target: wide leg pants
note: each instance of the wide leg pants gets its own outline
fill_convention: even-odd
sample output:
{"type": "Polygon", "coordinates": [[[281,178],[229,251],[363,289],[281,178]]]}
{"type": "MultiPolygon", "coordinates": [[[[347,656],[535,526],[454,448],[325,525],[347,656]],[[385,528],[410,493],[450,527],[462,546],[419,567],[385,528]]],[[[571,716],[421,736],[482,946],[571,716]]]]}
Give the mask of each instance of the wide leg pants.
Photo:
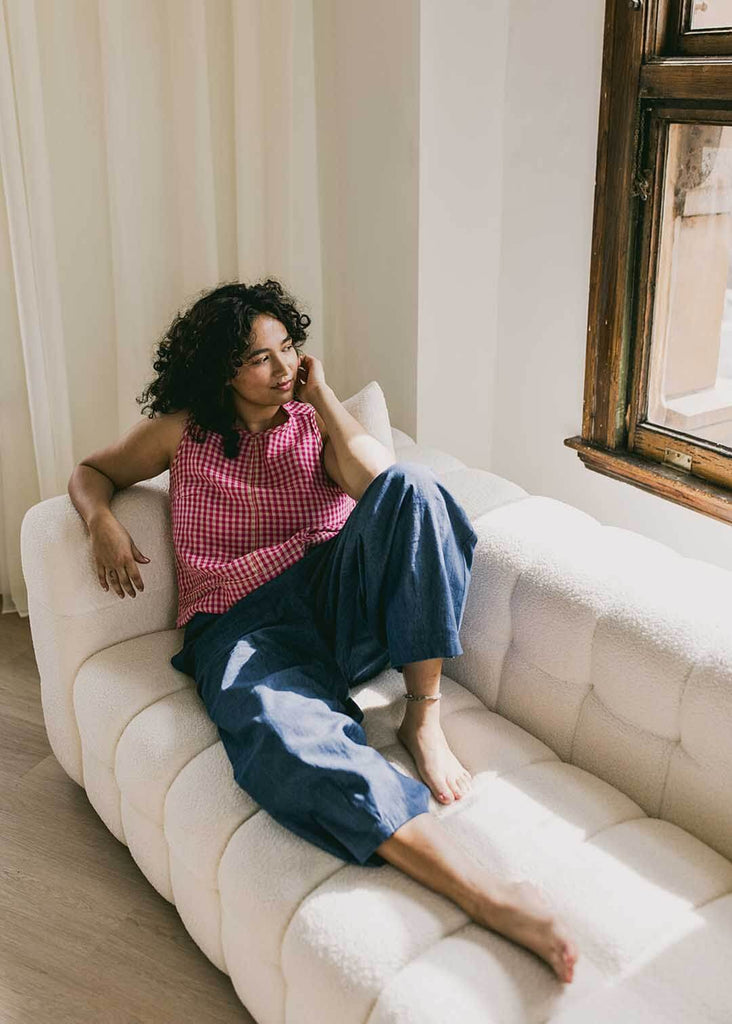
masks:
{"type": "Polygon", "coordinates": [[[191,675],[230,759],[236,782],[280,824],[347,862],[376,867],[386,863],[375,849],[405,822],[429,809],[429,788],[422,782],[398,771],[366,741],[362,711],[349,695],[350,687],[369,679],[390,665],[401,670],[405,663],[462,654],[459,634],[469,583],[476,537],[466,513],[428,467],[406,462],[393,465],[373,479],[337,536],[310,549],[300,561],[237,602],[223,614],[197,613],[186,626],[183,648],[171,660],[173,666],[191,675]]]}

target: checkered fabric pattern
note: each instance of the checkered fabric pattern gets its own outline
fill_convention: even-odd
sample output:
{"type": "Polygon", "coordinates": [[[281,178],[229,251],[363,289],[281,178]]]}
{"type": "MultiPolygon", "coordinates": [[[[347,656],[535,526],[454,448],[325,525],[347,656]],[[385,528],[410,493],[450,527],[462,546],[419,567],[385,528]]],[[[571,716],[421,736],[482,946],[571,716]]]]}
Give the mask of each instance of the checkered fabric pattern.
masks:
{"type": "Polygon", "coordinates": [[[170,469],[170,509],[178,586],[177,628],[185,625],[197,611],[223,613],[239,599],[297,562],[310,548],[331,538],[339,531],[357,503],[327,476],[322,461],[323,443],[312,406],[294,400],[284,404],[287,422],[254,435],[242,429],[239,455],[231,460],[224,457],[222,435],[209,431],[203,444],[191,438],[189,420],[170,469]]]}

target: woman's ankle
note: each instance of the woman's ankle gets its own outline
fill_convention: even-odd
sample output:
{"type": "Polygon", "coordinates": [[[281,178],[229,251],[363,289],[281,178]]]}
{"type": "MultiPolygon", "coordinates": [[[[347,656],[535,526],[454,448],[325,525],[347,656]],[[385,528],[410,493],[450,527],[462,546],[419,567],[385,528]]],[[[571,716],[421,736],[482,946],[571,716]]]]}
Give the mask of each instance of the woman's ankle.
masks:
{"type": "Polygon", "coordinates": [[[416,729],[423,725],[431,725],[440,720],[440,701],[427,701],[421,702],[405,701],[406,706],[404,712],[401,724],[409,728],[416,729]]]}

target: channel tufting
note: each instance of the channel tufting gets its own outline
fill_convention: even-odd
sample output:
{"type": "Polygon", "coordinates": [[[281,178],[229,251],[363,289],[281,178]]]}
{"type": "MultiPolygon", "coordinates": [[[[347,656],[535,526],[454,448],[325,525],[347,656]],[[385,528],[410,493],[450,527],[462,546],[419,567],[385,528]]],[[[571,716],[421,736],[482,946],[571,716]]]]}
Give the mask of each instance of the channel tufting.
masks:
{"type": "MultiPolygon", "coordinates": [[[[377,1007],[386,992],[396,984],[400,976],[420,960],[428,957],[439,946],[458,935],[474,933],[476,925],[470,921],[451,932],[447,932],[430,946],[419,952],[409,963],[405,963],[395,975],[389,978],[372,1004],[367,1019],[368,1023],[374,1020],[377,1007]]],[[[667,827],[681,834],[682,830],[678,830],[675,826],[657,819],[649,819],[643,814],[635,818],[629,818],[621,822],[612,822],[601,828],[578,839],[577,847],[594,842],[600,835],[612,833],[630,822],[656,822],[662,827],[667,827]]],[[[689,900],[688,913],[698,910],[724,898],[729,894],[729,889],[722,887],[705,899],[689,900]]],[[[647,954],[647,948],[643,948],[637,955],[641,958],[647,954]]],[[[692,837],[688,838],[701,849],[702,845],[692,837]]],[[[732,873],[732,866],[726,864],[728,876],[732,873]]],[[[723,858],[717,858],[720,865],[723,858]]],[[[505,1018],[497,1016],[496,1020],[505,1018]]]]}
{"type": "MultiPolygon", "coordinates": [[[[197,753],[187,764],[183,766],[168,788],[164,801],[163,818],[163,827],[166,841],[170,846],[170,842],[166,829],[167,805],[170,793],[184,771],[188,769],[192,763],[215,747],[222,746],[220,739],[197,753]]],[[[262,808],[256,808],[253,812],[240,820],[235,826],[225,841],[223,848],[217,859],[216,868],[216,874],[218,871],[218,866],[229,842],[238,829],[255,815],[260,812],[262,808]]],[[[189,872],[196,877],[204,885],[209,886],[208,882],[199,874],[194,866],[187,860],[181,857],[181,861],[185,864],[189,872]]],[[[212,887],[218,891],[218,885],[212,887]]]]}
{"type": "Polygon", "coordinates": [[[158,697],[137,711],[127,722],[117,738],[114,748],[112,760],[114,766],[117,762],[117,754],[120,743],[127,730],[136,720],[139,716],[162,701],[175,694],[190,688],[186,686],[182,686],[158,697]]]}
{"type": "MultiPolygon", "coordinates": [[[[207,953],[218,968],[231,976],[231,971],[226,958],[222,924],[223,911],[219,886],[211,887],[183,857],[178,858],[189,873],[198,879],[199,884],[214,894],[218,918],[218,947],[221,957],[207,953]]],[[[166,823],[168,799],[173,786],[180,778],[183,772],[197,759],[215,747],[223,746],[219,739],[213,744],[196,753],[193,758],[182,767],[170,785],[164,799],[163,812],[163,832],[168,850],[169,864],[169,873],[173,895],[176,896],[174,880],[175,874],[171,866],[171,846],[166,829],[166,823]]],[[[240,828],[262,811],[256,807],[253,812],[237,823],[233,830],[226,839],[216,861],[214,873],[217,878],[221,861],[233,837],[240,828]]],[[[178,852],[174,856],[179,857],[178,852]]]]}
{"type": "MultiPolygon", "coordinates": [[[[301,893],[284,926],[278,946],[278,960],[269,965],[276,968],[281,979],[282,998],[287,1006],[289,982],[284,962],[286,946],[305,905],[320,892],[324,892],[349,866],[344,864],[336,868],[301,893]]],[[[473,694],[448,677],[444,677],[444,687],[453,701],[446,704],[443,721],[448,731],[464,718],[468,722],[476,713],[483,722],[495,715],[473,694]]],[[[415,950],[411,958],[403,963],[396,973],[388,977],[370,1002],[365,1019],[372,1019],[382,996],[402,974],[428,954],[430,949],[460,934],[471,934],[471,921],[445,930],[423,949],[415,950]]],[[[220,744],[218,740],[194,753],[169,781],[163,799],[163,823],[162,834],[167,854],[167,868],[172,892],[174,872],[171,863],[172,848],[165,830],[166,809],[171,790],[185,770],[200,756],[220,744]]],[[[229,961],[231,950],[224,939],[224,907],[220,884],[213,891],[218,919],[217,939],[223,963],[211,957],[217,965],[231,975],[233,966],[229,961]]],[[[129,726],[143,713],[161,702],[164,697],[173,697],[184,692],[187,687],[178,687],[160,695],[140,708],[127,720],[114,745],[114,762],[116,764],[119,745],[129,726]]],[[[519,778],[526,769],[536,765],[564,763],[552,751],[552,757],[531,760],[503,773],[496,773],[487,785],[499,778],[519,778]]],[[[224,859],[230,846],[243,827],[260,814],[259,809],[237,824],[226,840],[216,862],[217,880],[224,859]]],[[[467,806],[462,807],[458,803],[440,809],[440,816],[446,821],[458,819],[467,806]]],[[[580,846],[616,828],[618,823],[612,823],[578,839],[575,845],[580,846]]],[[[401,743],[385,741],[375,746],[383,752],[401,752],[401,743]]],[[[130,805],[156,829],[161,826],[132,801],[130,805]]],[[[574,747],[574,737],[587,698],[592,692],[592,687],[582,700],[573,735],[572,751],[574,747]]],[[[723,896],[723,891],[691,907],[703,906],[723,896]]],[[[479,776],[476,788],[479,798],[486,798],[486,788],[480,786],[479,776]]],[[[504,652],[503,665],[507,653],[513,643],[513,635],[504,652]]],[[[471,768],[470,763],[463,757],[466,767],[471,768]]],[[[121,800],[123,791],[117,782],[121,800]]],[[[518,576],[514,582],[514,591],[519,581],[518,576]]],[[[689,672],[683,686],[688,684],[689,672]]],[[[395,870],[386,867],[383,871],[395,870]]]]}
{"type": "MultiPolygon", "coordinates": [[[[146,714],[152,709],[161,704],[166,700],[180,696],[186,696],[195,692],[192,687],[186,686],[165,695],[165,697],[155,701],[148,705],[130,720],[120,736],[116,744],[114,757],[115,775],[121,790],[124,791],[124,786],[119,777],[120,771],[120,748],[130,734],[130,730],[136,726],[141,716],[146,714]]],[[[164,817],[164,804],[171,785],[180,772],[186,767],[190,760],[202,753],[209,747],[215,744],[209,743],[194,754],[189,760],[179,767],[172,780],[168,784],[161,805],[161,820],[154,823],[163,829],[164,817]]],[[[215,731],[215,727],[203,713],[199,718],[209,732],[215,731]]],[[[131,798],[130,802],[140,814],[144,814],[149,820],[155,820],[131,798]]]]}
{"type": "MultiPolygon", "coordinates": [[[[494,706],[498,708],[501,698],[501,687],[505,671],[506,659],[511,648],[514,642],[514,632],[513,627],[514,621],[514,617],[511,613],[509,620],[511,631],[508,638],[502,655],[495,695],[495,701],[494,706]]],[[[516,576],[507,601],[509,609],[511,609],[518,585],[522,575],[520,570],[516,576]]]]}
{"type": "MultiPolygon", "coordinates": [[[[453,908],[453,913],[460,915],[465,919],[457,926],[452,928],[448,927],[443,933],[435,937],[433,941],[426,946],[415,951],[413,959],[400,965],[399,971],[405,970],[410,963],[422,956],[431,948],[450,936],[470,927],[472,923],[465,913],[459,908],[453,908]]],[[[542,764],[550,764],[554,765],[563,763],[553,754],[550,758],[544,758],[527,762],[518,768],[501,773],[495,773],[492,781],[499,778],[509,778],[520,773],[527,768],[542,764]]],[[[282,946],[284,950],[290,928],[294,925],[301,910],[308,897],[315,894],[333,880],[330,876],[315,887],[307,896],[303,898],[293,914],[287,932],[283,937],[282,946]]],[[[467,805],[467,800],[465,805],[460,801],[441,809],[441,819],[448,819],[453,816],[459,816],[465,809],[467,805]]],[[[380,998],[378,993],[373,1000],[367,1014],[366,1020],[370,1019],[374,1007],[380,998]]],[[[399,875],[398,870],[386,865],[380,872],[399,875]]],[[[387,986],[394,980],[392,976],[385,981],[383,988],[387,986]]],[[[344,865],[343,870],[349,869],[349,865],[344,865]]],[[[487,709],[483,709],[486,715],[490,714],[487,709]]],[[[461,712],[452,712],[456,714],[461,712]]]]}

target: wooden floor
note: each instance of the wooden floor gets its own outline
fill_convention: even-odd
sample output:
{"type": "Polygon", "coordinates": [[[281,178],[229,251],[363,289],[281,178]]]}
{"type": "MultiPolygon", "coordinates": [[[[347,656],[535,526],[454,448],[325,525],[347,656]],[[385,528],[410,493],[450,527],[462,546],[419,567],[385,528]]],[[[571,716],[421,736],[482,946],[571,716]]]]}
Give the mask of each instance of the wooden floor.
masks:
{"type": "Polygon", "coordinates": [[[84,792],[59,766],[48,745],[41,709],[39,677],[33,653],[28,619],[14,614],[0,615],[0,1024],[209,1024],[252,1024],[253,1020],[238,999],[228,977],[211,964],[191,939],[172,906],[151,887],[126,848],[107,829],[89,803],[84,792]]]}

